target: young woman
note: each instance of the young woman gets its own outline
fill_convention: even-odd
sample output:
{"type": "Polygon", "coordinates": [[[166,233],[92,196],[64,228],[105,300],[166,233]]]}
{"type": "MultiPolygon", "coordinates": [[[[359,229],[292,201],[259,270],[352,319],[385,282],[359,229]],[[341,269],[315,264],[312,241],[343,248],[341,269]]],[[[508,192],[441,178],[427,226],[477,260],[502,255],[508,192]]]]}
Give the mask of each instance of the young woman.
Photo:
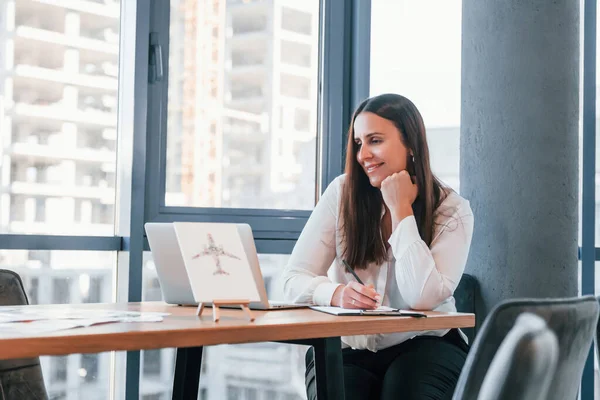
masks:
{"type": "MultiPolygon", "coordinates": [[[[424,124],[420,113],[411,101],[400,95],[385,94],[365,100],[356,110],[349,130],[345,174],[338,177],[330,184],[313,211],[293,251],[283,276],[284,292],[288,301],[349,308],[373,309],[381,305],[405,309],[456,311],[453,294],[463,274],[473,231],[473,215],[468,202],[439,181],[431,171],[424,124]],[[344,267],[344,261],[352,268],[364,284],[360,284],[344,267]]],[[[352,336],[342,338],[346,399],[450,399],[469,349],[461,332],[454,330],[352,336]]],[[[308,399],[316,398],[312,352],[308,351],[306,380],[308,399]]]]}

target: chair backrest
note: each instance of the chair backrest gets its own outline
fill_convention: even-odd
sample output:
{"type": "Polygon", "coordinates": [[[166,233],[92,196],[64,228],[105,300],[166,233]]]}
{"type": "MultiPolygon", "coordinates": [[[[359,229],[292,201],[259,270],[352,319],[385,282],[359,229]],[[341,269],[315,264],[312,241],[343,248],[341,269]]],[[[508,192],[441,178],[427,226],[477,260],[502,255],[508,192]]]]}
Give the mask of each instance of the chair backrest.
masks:
{"type": "Polygon", "coordinates": [[[596,329],[600,307],[594,296],[583,297],[560,299],[527,299],[507,300],[497,305],[490,313],[484,322],[471,348],[455,390],[454,399],[476,399],[489,366],[501,343],[508,333],[521,313],[527,312],[537,315],[546,321],[548,328],[553,331],[558,339],[559,347],[559,359],[547,398],[553,400],[576,399],[584,366],[596,329]]]}
{"type": "MultiPolygon", "coordinates": [[[[7,360],[0,360],[0,399],[4,400],[31,399],[39,400],[48,398],[44,382],[39,357],[34,358],[7,360]]],[[[22,282],[18,274],[12,271],[0,269],[0,305],[4,306],[17,305],[28,305],[28,300],[22,282]]]]}
{"type": "MultiPolygon", "coordinates": [[[[458,312],[461,312],[477,314],[476,309],[476,302],[479,295],[479,284],[475,277],[464,273],[458,286],[454,292],[455,303],[458,312]]],[[[468,338],[470,343],[472,343],[475,335],[475,328],[461,328],[468,338]]]]}
{"type": "Polygon", "coordinates": [[[547,326],[544,320],[534,314],[522,313],[498,349],[485,376],[477,400],[545,400],[556,369],[559,355],[558,340],[556,336],[547,326]]]}

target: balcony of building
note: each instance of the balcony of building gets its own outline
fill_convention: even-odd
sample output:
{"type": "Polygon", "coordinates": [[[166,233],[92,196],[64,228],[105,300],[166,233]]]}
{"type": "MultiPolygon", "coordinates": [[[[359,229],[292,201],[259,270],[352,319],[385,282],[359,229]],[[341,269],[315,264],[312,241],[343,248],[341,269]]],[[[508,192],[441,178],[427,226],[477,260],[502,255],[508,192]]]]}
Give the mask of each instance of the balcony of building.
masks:
{"type": "Polygon", "coordinates": [[[15,181],[8,185],[8,192],[16,195],[33,196],[38,195],[52,197],[68,197],[75,198],[96,199],[105,202],[114,202],[115,189],[108,187],[95,187],[80,185],[69,185],[38,182],[23,182],[15,181]]]}
{"type": "Polygon", "coordinates": [[[120,0],[31,0],[32,3],[38,3],[67,9],[106,18],[115,19],[119,18],[120,14],[120,0]]]}
{"type": "Polygon", "coordinates": [[[16,196],[28,197],[37,196],[94,200],[97,204],[113,204],[115,193],[115,178],[114,169],[106,171],[94,164],[76,162],[65,160],[52,162],[31,158],[11,157],[9,182],[5,182],[5,191],[16,196]]]}
{"type": "Polygon", "coordinates": [[[68,223],[49,223],[45,221],[39,222],[15,221],[11,221],[8,226],[9,232],[15,234],[21,234],[44,235],[50,234],[55,235],[76,236],[87,235],[96,236],[110,236],[114,235],[114,224],[68,223]]]}
{"type": "Polygon", "coordinates": [[[260,47],[260,46],[253,49],[249,48],[241,48],[231,49],[230,57],[225,64],[226,73],[236,78],[234,79],[243,79],[243,76],[247,76],[248,79],[264,79],[264,76],[268,68],[270,68],[267,57],[267,50],[264,46],[260,47]]]}
{"type": "Polygon", "coordinates": [[[31,160],[52,161],[69,160],[88,163],[98,163],[110,165],[116,163],[116,152],[106,149],[76,148],[78,147],[63,147],[57,144],[51,145],[47,145],[31,143],[14,143],[8,149],[7,154],[15,159],[24,158],[31,160]]]}
{"type": "Polygon", "coordinates": [[[11,199],[8,227],[8,232],[20,234],[45,234],[68,235],[114,235],[114,206],[110,204],[105,204],[96,200],[46,196],[40,195],[28,195],[12,194],[11,199]]]}
{"type": "Polygon", "coordinates": [[[273,129],[274,136],[284,138],[291,143],[296,142],[306,142],[314,139],[317,131],[317,122],[316,115],[317,111],[314,105],[309,108],[305,106],[303,107],[293,102],[277,103],[273,108],[280,111],[277,117],[278,121],[275,121],[273,129]]]}
{"type": "Polygon", "coordinates": [[[262,143],[268,139],[268,115],[264,113],[259,115],[231,110],[227,110],[230,116],[224,116],[222,125],[223,141],[233,141],[256,144],[262,143]]]}
{"type": "MultiPolygon", "coordinates": [[[[13,70],[13,74],[15,81],[21,80],[35,81],[37,87],[42,89],[46,83],[57,83],[63,85],[69,85],[106,92],[116,92],[118,89],[118,80],[116,77],[102,76],[91,74],[77,73],[67,72],[62,69],[55,69],[30,65],[16,65],[13,70]]],[[[83,70],[91,70],[93,67],[84,65],[83,70]]],[[[95,67],[94,71],[102,70],[101,67],[95,67]]],[[[104,75],[108,75],[106,72],[104,75]]]]}
{"type": "MultiPolygon", "coordinates": [[[[15,36],[17,40],[37,42],[43,44],[51,44],[63,48],[74,48],[109,54],[117,56],[119,51],[119,47],[118,43],[110,43],[106,41],[96,39],[92,39],[80,36],[68,36],[63,33],[46,30],[35,27],[25,26],[21,25],[16,27],[15,36]]],[[[14,48],[18,48],[21,42],[17,42],[14,48]]]]}
{"type": "Polygon", "coordinates": [[[240,36],[257,34],[266,34],[270,26],[272,17],[271,12],[272,5],[267,2],[258,2],[248,1],[239,3],[234,1],[228,0],[226,9],[227,17],[226,34],[228,37],[235,36],[240,36]]]}
{"type": "Polygon", "coordinates": [[[270,2],[266,2],[263,0],[227,0],[227,11],[233,13],[245,13],[253,10],[257,12],[263,12],[271,6],[270,2]]]}
{"type": "Polygon", "coordinates": [[[280,44],[280,63],[277,63],[280,72],[299,76],[317,81],[317,73],[316,62],[318,55],[315,48],[312,46],[286,40],[282,40],[280,44]]]}
{"type": "Polygon", "coordinates": [[[35,119],[65,122],[72,122],[82,126],[99,127],[112,127],[116,126],[117,117],[116,113],[107,112],[101,109],[92,107],[87,107],[83,109],[72,107],[67,107],[59,101],[54,103],[37,104],[23,103],[17,103],[11,108],[7,110],[7,114],[13,116],[15,119],[14,123],[19,123],[20,120],[26,120],[35,119]]]}
{"type": "Polygon", "coordinates": [[[60,2],[33,0],[21,0],[16,2],[15,17],[15,36],[18,38],[54,44],[71,48],[78,48],[110,53],[117,55],[119,43],[119,4],[113,4],[116,9],[112,16],[106,16],[85,12],[95,8],[97,3],[89,1],[64,1],[60,2]]]}
{"type": "Polygon", "coordinates": [[[244,155],[237,155],[230,157],[224,156],[222,161],[223,169],[223,177],[226,178],[242,178],[241,177],[253,179],[254,178],[259,178],[269,170],[265,162],[259,163],[254,163],[251,158],[247,157],[244,155]]]}
{"type": "Polygon", "coordinates": [[[224,98],[226,107],[250,113],[259,114],[266,110],[267,102],[265,89],[261,86],[254,85],[252,86],[239,82],[232,83],[230,89],[225,92],[224,98]]]}
{"type": "Polygon", "coordinates": [[[315,19],[313,16],[319,12],[316,8],[313,12],[306,10],[302,10],[285,6],[281,8],[281,29],[295,34],[309,37],[317,34],[318,29],[317,28],[316,23],[313,23],[315,19]]]}

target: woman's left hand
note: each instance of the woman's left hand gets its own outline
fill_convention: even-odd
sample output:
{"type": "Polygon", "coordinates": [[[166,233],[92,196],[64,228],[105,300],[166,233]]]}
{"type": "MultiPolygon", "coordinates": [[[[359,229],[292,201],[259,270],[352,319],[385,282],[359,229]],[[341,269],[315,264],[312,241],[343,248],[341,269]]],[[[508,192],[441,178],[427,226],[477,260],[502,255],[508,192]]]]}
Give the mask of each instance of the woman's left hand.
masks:
{"type": "Polygon", "coordinates": [[[405,170],[393,174],[384,179],[381,184],[381,191],[383,199],[392,214],[392,219],[396,219],[398,222],[408,215],[412,215],[412,205],[417,197],[418,191],[417,185],[412,182],[411,177],[407,171],[405,170]]]}

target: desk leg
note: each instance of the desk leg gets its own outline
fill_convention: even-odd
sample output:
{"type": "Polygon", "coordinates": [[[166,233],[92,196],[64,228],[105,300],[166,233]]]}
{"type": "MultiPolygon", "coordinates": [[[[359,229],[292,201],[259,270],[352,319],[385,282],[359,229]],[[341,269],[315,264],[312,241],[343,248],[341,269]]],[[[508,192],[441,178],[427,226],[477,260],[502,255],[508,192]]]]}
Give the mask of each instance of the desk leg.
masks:
{"type": "Polygon", "coordinates": [[[175,371],[172,396],[172,400],[178,400],[197,399],[198,395],[200,375],[202,360],[202,353],[203,347],[191,347],[189,348],[178,348],[177,350],[175,371]]]}
{"type": "Polygon", "coordinates": [[[343,364],[340,337],[334,337],[315,340],[314,346],[314,357],[316,378],[317,394],[318,400],[331,400],[335,399],[342,400],[345,398],[344,387],[343,364]]]}

